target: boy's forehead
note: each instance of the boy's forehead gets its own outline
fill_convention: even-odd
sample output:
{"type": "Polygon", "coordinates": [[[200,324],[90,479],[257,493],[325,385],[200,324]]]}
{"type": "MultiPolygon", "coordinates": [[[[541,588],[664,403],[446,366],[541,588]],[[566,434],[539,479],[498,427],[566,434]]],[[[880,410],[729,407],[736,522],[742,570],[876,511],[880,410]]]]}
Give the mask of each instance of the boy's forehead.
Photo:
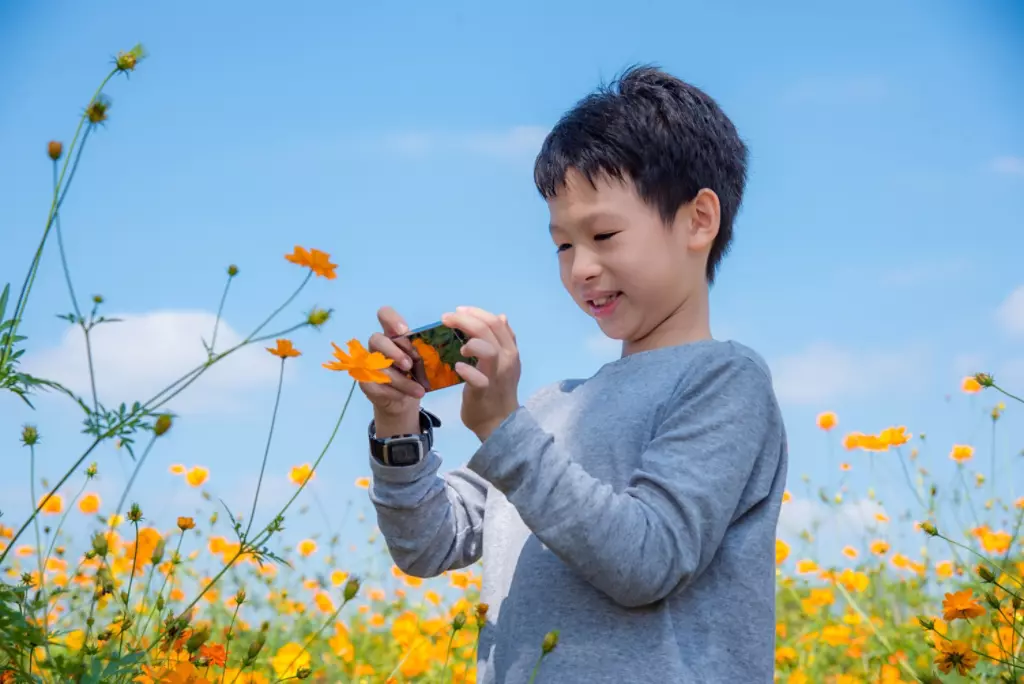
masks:
{"type": "Polygon", "coordinates": [[[627,183],[601,175],[594,177],[592,182],[574,169],[570,169],[566,174],[565,182],[558,188],[558,192],[547,200],[551,219],[549,229],[553,230],[586,224],[601,218],[615,217],[629,211],[629,206],[635,199],[627,183]]]}

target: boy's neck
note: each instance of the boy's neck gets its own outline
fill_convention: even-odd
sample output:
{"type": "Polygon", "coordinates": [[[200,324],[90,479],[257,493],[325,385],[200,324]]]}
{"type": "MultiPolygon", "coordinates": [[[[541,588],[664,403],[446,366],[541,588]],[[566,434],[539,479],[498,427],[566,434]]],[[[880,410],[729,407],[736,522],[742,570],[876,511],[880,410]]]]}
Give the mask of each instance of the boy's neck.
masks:
{"type": "Polygon", "coordinates": [[[666,318],[642,338],[624,342],[622,353],[623,357],[639,352],[680,345],[711,339],[708,287],[704,286],[700,288],[684,301],[666,318]]]}

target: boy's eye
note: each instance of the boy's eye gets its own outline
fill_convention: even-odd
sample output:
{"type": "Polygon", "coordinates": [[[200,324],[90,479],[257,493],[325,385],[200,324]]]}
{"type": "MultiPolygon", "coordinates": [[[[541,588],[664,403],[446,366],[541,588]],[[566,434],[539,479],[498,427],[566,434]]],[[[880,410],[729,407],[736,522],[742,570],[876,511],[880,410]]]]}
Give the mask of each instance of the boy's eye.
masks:
{"type": "Polygon", "coordinates": [[[562,243],[557,246],[557,250],[558,252],[562,252],[566,250],[571,247],[571,245],[567,243],[562,243]]]}
{"type": "Polygon", "coordinates": [[[604,233],[596,235],[594,239],[599,241],[602,240],[606,240],[610,238],[618,232],[610,232],[608,233],[604,233]]]}

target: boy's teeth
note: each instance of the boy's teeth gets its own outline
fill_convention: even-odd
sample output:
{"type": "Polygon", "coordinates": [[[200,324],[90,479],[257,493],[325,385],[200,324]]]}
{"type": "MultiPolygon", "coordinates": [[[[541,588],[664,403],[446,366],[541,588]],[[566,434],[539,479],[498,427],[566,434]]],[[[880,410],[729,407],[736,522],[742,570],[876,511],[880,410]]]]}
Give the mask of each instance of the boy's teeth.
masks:
{"type": "Polygon", "coordinates": [[[605,297],[599,299],[591,300],[595,306],[602,306],[606,304],[614,298],[614,295],[605,297]]]}

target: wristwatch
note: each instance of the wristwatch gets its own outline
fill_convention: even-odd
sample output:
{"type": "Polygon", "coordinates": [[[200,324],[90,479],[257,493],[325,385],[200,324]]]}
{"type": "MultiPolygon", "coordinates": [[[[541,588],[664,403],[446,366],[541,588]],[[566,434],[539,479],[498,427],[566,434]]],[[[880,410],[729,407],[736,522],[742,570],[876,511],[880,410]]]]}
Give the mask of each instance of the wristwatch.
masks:
{"type": "Polygon", "coordinates": [[[421,432],[417,434],[404,434],[381,438],[376,436],[375,421],[371,420],[368,429],[370,452],[374,459],[385,466],[410,466],[420,463],[431,449],[433,442],[433,428],[442,426],[438,417],[421,407],[419,415],[421,432]]]}

